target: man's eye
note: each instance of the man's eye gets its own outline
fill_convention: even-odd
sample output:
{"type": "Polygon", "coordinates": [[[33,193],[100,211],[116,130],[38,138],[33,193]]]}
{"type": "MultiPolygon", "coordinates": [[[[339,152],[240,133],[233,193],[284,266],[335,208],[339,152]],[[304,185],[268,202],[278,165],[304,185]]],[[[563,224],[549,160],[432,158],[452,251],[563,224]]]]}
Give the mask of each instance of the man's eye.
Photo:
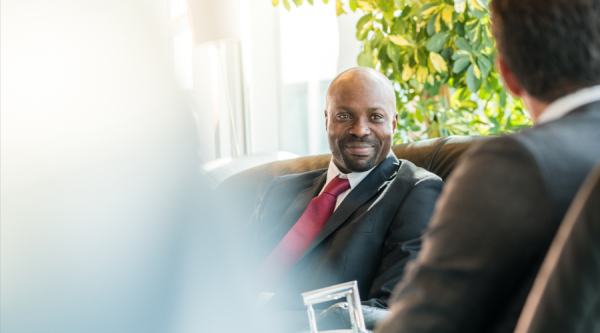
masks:
{"type": "Polygon", "coordinates": [[[342,115],[338,115],[338,118],[345,119],[349,119],[349,115],[345,114],[340,114],[342,115]]]}
{"type": "Polygon", "coordinates": [[[380,115],[373,115],[372,118],[376,120],[382,119],[384,117],[380,115]]]}

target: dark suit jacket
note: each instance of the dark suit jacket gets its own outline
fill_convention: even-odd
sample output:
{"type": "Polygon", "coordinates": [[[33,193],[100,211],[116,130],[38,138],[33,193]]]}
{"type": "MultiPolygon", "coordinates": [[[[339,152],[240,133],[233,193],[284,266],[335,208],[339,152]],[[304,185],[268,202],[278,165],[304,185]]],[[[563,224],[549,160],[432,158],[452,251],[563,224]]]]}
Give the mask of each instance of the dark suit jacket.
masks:
{"type": "MultiPolygon", "coordinates": [[[[363,304],[386,308],[389,295],[402,276],[405,264],[420,251],[422,232],[429,222],[435,203],[444,184],[439,177],[405,160],[399,160],[391,154],[351,191],[324,226],[301,259],[291,271],[287,279],[268,304],[267,308],[281,310],[305,310],[300,293],[348,281],[357,280],[363,304]]],[[[253,216],[243,232],[252,238],[252,267],[257,268],[298,220],[312,199],[317,196],[325,184],[327,169],[279,177],[271,182],[253,216]]],[[[321,308],[331,305],[324,303],[321,308]]]]}
{"type": "Polygon", "coordinates": [[[524,132],[487,141],[465,155],[447,182],[424,240],[423,249],[415,262],[408,265],[406,277],[394,292],[390,307],[392,314],[380,327],[380,333],[431,332],[513,332],[524,302],[549,246],[577,190],[600,157],[600,101],[576,109],[560,119],[542,124],[524,132]]]}

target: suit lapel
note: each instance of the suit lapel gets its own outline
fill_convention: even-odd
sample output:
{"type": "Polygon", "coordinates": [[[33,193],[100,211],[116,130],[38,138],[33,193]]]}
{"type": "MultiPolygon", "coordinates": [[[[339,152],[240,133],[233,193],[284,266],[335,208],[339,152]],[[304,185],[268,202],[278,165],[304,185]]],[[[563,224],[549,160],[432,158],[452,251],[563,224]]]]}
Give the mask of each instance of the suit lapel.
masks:
{"type": "Polygon", "coordinates": [[[299,219],[312,199],[317,196],[319,192],[323,187],[325,183],[327,175],[327,169],[325,172],[315,178],[311,186],[302,191],[298,194],[284,214],[281,219],[280,228],[278,228],[277,235],[269,236],[270,238],[278,240],[273,247],[272,251],[279,242],[291,229],[299,219]]]}
{"type": "MultiPolygon", "coordinates": [[[[356,188],[352,190],[335,211],[312,242],[303,256],[304,257],[324,240],[339,227],[360,207],[382,189],[386,187],[395,176],[398,170],[399,162],[393,153],[390,153],[387,158],[376,167],[356,188]]],[[[308,203],[303,207],[306,208],[308,203]]]]}

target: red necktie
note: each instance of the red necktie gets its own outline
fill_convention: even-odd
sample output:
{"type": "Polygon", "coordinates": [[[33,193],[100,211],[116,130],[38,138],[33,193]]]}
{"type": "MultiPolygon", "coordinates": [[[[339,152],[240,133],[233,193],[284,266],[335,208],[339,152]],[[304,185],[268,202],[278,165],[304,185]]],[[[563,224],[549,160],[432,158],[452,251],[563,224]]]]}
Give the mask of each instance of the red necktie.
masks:
{"type": "Polygon", "coordinates": [[[300,259],[309,246],[333,213],[336,205],[337,197],[350,188],[349,180],[335,177],[327,185],[321,194],[311,200],[304,212],[296,223],[292,228],[284,237],[261,266],[258,271],[261,285],[267,286],[273,289],[277,287],[282,283],[289,272],[300,259]]]}

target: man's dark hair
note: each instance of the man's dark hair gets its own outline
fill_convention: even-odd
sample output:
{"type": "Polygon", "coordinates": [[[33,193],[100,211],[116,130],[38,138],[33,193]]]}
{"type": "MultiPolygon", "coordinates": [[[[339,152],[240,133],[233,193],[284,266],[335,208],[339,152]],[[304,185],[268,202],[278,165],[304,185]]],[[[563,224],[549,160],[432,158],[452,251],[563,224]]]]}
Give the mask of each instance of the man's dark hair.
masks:
{"type": "Polygon", "coordinates": [[[527,93],[544,102],[552,102],[558,98],[582,88],[600,84],[600,0],[492,0],[492,17],[494,34],[497,42],[499,53],[516,78],[527,93]]]}

